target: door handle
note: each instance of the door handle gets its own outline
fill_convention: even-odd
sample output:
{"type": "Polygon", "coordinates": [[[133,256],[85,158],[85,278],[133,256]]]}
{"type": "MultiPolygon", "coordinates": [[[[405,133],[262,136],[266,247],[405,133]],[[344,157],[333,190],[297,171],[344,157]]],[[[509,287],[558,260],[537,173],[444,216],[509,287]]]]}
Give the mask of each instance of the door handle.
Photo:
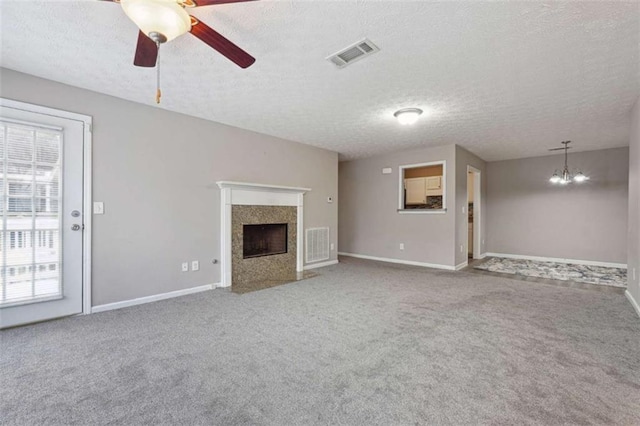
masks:
{"type": "Polygon", "coordinates": [[[81,226],[78,224],[74,224],[71,226],[71,230],[73,231],[77,231],[81,229],[81,226]]]}

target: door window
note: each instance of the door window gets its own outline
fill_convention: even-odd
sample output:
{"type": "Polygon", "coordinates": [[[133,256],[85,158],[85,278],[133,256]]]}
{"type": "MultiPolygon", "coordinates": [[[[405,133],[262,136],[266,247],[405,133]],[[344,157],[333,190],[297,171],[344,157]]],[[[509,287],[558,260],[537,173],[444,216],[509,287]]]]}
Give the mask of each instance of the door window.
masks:
{"type": "Polygon", "coordinates": [[[61,156],[63,140],[61,131],[10,122],[0,121],[0,202],[3,211],[0,243],[3,267],[0,273],[0,306],[20,302],[25,302],[61,295],[62,289],[58,265],[61,261],[60,218],[57,210],[59,189],[62,185],[61,156]]]}

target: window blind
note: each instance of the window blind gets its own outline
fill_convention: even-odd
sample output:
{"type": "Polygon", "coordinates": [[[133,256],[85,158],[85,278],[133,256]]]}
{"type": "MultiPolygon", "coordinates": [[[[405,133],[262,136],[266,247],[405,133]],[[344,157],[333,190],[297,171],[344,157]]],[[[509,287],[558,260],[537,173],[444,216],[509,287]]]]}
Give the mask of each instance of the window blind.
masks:
{"type": "Polygon", "coordinates": [[[63,135],[61,129],[50,128],[2,119],[0,125],[0,209],[2,215],[2,229],[0,233],[1,266],[0,275],[0,306],[34,301],[38,299],[61,295],[61,255],[62,251],[60,206],[61,202],[62,175],[61,170],[63,135]]]}

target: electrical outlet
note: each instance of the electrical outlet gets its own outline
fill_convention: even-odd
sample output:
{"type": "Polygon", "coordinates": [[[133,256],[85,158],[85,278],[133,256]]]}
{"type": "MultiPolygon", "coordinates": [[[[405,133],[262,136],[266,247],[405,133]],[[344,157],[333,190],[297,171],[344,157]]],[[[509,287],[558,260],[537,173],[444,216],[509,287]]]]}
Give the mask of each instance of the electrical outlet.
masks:
{"type": "Polygon", "coordinates": [[[399,245],[399,249],[402,250],[406,249],[405,248],[404,243],[400,243],[399,245]]]}
{"type": "Polygon", "coordinates": [[[330,246],[330,250],[333,251],[335,247],[333,242],[332,244],[331,242],[330,246]]]}
{"type": "Polygon", "coordinates": [[[188,272],[189,270],[189,266],[188,262],[183,262],[181,266],[181,271],[184,272],[188,272]]]}
{"type": "Polygon", "coordinates": [[[464,245],[460,245],[460,252],[463,253],[464,251],[464,245]]]}
{"type": "Polygon", "coordinates": [[[195,260],[191,262],[192,268],[191,266],[192,271],[198,271],[199,269],[199,261],[195,260]]]}

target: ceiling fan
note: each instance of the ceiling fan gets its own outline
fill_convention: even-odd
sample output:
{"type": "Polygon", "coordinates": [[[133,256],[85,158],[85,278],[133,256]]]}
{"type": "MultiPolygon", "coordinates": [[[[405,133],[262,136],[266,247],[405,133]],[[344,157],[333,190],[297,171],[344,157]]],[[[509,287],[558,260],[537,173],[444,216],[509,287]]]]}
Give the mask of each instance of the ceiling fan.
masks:
{"type": "MultiPolygon", "coordinates": [[[[141,67],[154,67],[158,64],[159,49],[161,44],[172,40],[188,32],[196,37],[242,68],[246,68],[252,65],[255,61],[253,57],[226,38],[196,18],[187,13],[186,9],[194,7],[243,2],[255,0],[101,0],[120,4],[125,14],[140,28],[134,60],[134,65],[141,67]]],[[[159,104],[160,91],[158,86],[156,100],[159,104]]],[[[159,66],[158,68],[158,82],[159,80],[159,66]]]]}

